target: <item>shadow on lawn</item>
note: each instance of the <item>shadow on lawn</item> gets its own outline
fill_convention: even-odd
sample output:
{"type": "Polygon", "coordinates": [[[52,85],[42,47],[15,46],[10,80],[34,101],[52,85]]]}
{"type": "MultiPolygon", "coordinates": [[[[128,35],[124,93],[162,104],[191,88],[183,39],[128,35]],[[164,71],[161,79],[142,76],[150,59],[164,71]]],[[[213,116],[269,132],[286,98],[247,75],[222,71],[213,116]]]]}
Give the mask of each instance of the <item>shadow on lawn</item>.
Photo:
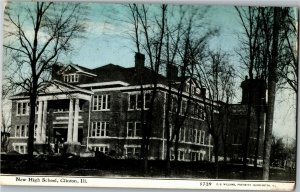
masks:
{"type": "MultiPolygon", "coordinates": [[[[166,174],[165,166],[167,162],[158,160],[149,160],[149,168],[146,174],[143,173],[142,161],[134,159],[114,159],[104,155],[102,155],[95,157],[82,158],[72,155],[36,156],[31,165],[27,164],[26,155],[1,155],[1,173],[6,174],[55,175],[91,176],[106,177],[147,177],[170,178],[175,178],[186,179],[190,178],[199,179],[215,179],[214,169],[215,171],[214,163],[210,162],[177,162],[177,164],[171,163],[172,168],[168,176],[166,174]]],[[[219,179],[236,179],[261,180],[262,176],[262,168],[247,167],[245,174],[244,174],[242,165],[224,164],[220,163],[219,179]]],[[[271,169],[270,174],[270,180],[276,180],[295,181],[296,175],[295,170],[275,169],[271,169]]]]}

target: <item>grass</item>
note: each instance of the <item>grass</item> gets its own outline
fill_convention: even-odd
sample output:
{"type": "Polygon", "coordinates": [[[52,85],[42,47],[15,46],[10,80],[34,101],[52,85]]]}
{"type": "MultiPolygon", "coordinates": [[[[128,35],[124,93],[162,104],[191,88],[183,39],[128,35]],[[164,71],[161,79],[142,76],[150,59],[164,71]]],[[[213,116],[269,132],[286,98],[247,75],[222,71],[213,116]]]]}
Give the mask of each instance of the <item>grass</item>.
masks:
{"type": "MultiPolygon", "coordinates": [[[[171,161],[171,169],[166,175],[165,162],[160,160],[149,160],[149,165],[147,173],[144,173],[142,161],[131,159],[110,159],[106,157],[90,158],[84,158],[60,156],[49,156],[46,158],[35,158],[29,167],[25,156],[1,156],[1,173],[6,174],[52,175],[90,176],[101,177],[133,177],[168,178],[178,178],[183,179],[187,178],[204,179],[215,179],[215,168],[214,163],[208,162],[177,162],[177,164],[171,161]]],[[[262,176],[262,168],[247,167],[245,171],[241,165],[224,164],[220,163],[219,170],[219,179],[236,179],[261,180],[262,176]]],[[[270,168],[270,180],[274,180],[295,181],[296,177],[296,170],[276,169],[270,168]]]]}

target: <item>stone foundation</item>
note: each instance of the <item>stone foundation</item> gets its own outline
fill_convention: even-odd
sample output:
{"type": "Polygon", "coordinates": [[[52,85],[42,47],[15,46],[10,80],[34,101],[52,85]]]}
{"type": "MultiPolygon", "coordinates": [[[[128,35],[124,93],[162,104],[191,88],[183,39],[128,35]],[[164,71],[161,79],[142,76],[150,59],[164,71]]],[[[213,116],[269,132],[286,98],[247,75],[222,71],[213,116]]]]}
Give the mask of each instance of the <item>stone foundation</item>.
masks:
{"type": "Polygon", "coordinates": [[[49,154],[50,152],[50,146],[48,144],[42,143],[34,143],[34,151],[38,154],[49,154]]]}
{"type": "Polygon", "coordinates": [[[67,153],[76,155],[80,155],[81,144],[78,142],[68,142],[64,143],[64,153],[67,153]]]}

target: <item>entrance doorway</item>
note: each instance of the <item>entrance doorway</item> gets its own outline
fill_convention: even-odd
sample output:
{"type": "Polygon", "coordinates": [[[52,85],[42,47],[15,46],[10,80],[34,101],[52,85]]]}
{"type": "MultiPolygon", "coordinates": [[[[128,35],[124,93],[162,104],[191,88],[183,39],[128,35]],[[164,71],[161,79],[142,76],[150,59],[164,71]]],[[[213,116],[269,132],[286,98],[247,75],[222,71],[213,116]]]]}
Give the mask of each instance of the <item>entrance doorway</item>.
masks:
{"type": "Polygon", "coordinates": [[[54,148],[55,153],[61,153],[63,149],[63,145],[67,140],[67,128],[54,128],[54,134],[55,150],[54,148]]]}
{"type": "MultiPolygon", "coordinates": [[[[67,137],[68,129],[66,128],[54,128],[54,137],[55,149],[55,153],[61,153],[63,149],[63,144],[67,141],[67,137]]],[[[83,137],[83,130],[84,129],[80,128],[78,130],[78,142],[82,143],[83,137]]]]}

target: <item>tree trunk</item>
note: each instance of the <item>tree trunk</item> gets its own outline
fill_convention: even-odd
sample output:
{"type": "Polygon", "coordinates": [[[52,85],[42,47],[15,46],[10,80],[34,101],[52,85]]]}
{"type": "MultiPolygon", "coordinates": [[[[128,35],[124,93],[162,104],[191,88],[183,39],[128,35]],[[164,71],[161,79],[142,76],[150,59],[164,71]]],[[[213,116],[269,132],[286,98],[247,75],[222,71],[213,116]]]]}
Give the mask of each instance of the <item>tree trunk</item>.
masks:
{"type": "Polygon", "coordinates": [[[260,132],[261,128],[260,127],[261,121],[260,116],[261,118],[261,105],[260,105],[257,112],[257,127],[256,142],[255,155],[254,162],[254,166],[256,169],[257,165],[258,155],[259,151],[260,137],[260,132]]]}
{"type": "Polygon", "coordinates": [[[170,149],[171,145],[170,141],[167,140],[167,144],[166,157],[166,175],[168,176],[170,173],[171,166],[170,163],[170,149]]]}
{"type": "MultiPolygon", "coordinates": [[[[35,83],[33,82],[32,90],[30,96],[30,112],[29,116],[28,137],[28,162],[31,163],[33,158],[34,146],[34,138],[35,120],[35,106],[37,98],[37,83],[35,83]]],[[[38,109],[41,110],[43,109],[38,109]]]]}
{"type": "MultiPolygon", "coordinates": [[[[143,136],[144,137],[142,143],[144,145],[142,149],[143,150],[144,150],[143,158],[144,162],[143,164],[144,166],[144,173],[146,174],[148,171],[148,159],[150,147],[150,139],[152,132],[153,110],[154,110],[154,108],[155,100],[157,92],[157,76],[155,76],[154,79],[155,80],[154,84],[154,88],[153,88],[151,100],[149,108],[147,112],[146,121],[147,122],[145,126],[144,125],[145,130],[143,136]]],[[[143,98],[142,99],[143,101],[143,98]]]]}
{"type": "Polygon", "coordinates": [[[175,142],[174,145],[175,159],[175,165],[177,163],[178,159],[178,150],[179,140],[179,136],[180,128],[178,132],[176,132],[175,142]]]}
{"type": "Polygon", "coordinates": [[[274,112],[275,97],[276,91],[276,74],[278,55],[278,44],[280,25],[280,8],[275,6],[274,11],[274,18],[273,31],[272,56],[272,60],[270,64],[269,65],[268,86],[268,94],[267,115],[266,123],[265,138],[265,142],[263,170],[263,180],[269,180],[270,158],[271,149],[272,137],[273,122],[274,112]]]}
{"type": "Polygon", "coordinates": [[[224,164],[227,164],[227,151],[226,140],[224,140],[223,145],[224,161],[224,164]]]}
{"type": "Polygon", "coordinates": [[[219,177],[219,162],[218,158],[219,154],[219,147],[218,138],[213,137],[214,139],[214,144],[215,142],[214,148],[215,164],[215,178],[218,179],[219,177]]]}
{"type": "MultiPolygon", "coordinates": [[[[251,118],[252,100],[252,84],[253,78],[252,67],[250,67],[249,72],[250,79],[249,80],[249,87],[248,91],[249,91],[248,95],[248,99],[247,118],[246,132],[244,144],[243,159],[243,161],[244,173],[247,165],[247,161],[249,146],[250,131],[251,125],[251,118]]],[[[252,64],[251,64],[252,66],[254,65],[252,64]]]]}
{"type": "Polygon", "coordinates": [[[166,132],[165,130],[167,144],[166,147],[166,175],[169,175],[170,173],[170,147],[171,149],[170,127],[169,114],[171,107],[171,83],[169,80],[169,87],[167,95],[168,95],[167,100],[166,106],[165,109],[165,126],[166,132]]]}

